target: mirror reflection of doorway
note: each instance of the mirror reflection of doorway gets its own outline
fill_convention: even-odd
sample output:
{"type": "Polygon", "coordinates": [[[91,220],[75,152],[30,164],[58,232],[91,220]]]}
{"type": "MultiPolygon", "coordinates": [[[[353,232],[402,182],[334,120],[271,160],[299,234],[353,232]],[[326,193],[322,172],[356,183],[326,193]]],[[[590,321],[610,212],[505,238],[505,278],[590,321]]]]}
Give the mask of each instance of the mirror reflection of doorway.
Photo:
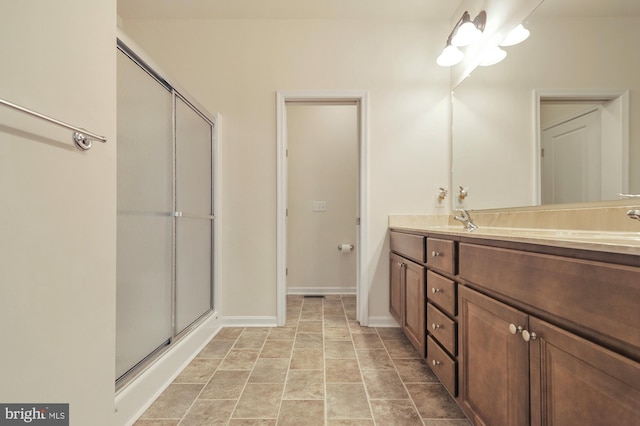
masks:
{"type": "Polygon", "coordinates": [[[583,112],[542,128],[542,148],[541,152],[542,162],[542,204],[550,204],[599,201],[601,194],[601,146],[602,142],[600,121],[601,117],[600,110],[597,105],[583,112]]]}
{"type": "Polygon", "coordinates": [[[539,135],[540,199],[542,204],[578,203],[620,199],[619,194],[628,191],[628,92],[620,94],[602,95],[597,93],[539,95],[539,135]]]}

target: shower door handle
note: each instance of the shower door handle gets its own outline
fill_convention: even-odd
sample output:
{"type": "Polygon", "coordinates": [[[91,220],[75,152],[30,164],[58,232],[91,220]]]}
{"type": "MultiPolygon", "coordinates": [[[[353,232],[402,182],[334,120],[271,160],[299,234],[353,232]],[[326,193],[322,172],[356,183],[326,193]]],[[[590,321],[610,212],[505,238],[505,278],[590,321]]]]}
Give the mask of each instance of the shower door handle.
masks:
{"type": "Polygon", "coordinates": [[[198,214],[193,214],[180,211],[175,211],[170,214],[174,217],[190,218],[197,219],[203,219],[214,220],[216,216],[212,215],[198,214]]]}

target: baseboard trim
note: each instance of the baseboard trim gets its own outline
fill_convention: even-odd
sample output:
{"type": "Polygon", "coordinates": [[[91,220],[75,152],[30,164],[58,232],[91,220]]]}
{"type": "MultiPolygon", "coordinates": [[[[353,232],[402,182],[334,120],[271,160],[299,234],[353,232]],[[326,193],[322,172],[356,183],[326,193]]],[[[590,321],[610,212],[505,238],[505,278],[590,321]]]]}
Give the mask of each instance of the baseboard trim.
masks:
{"type": "Polygon", "coordinates": [[[226,316],[224,318],[224,327],[277,327],[277,316],[226,316]]]}
{"type": "Polygon", "coordinates": [[[368,324],[369,327],[378,327],[382,328],[385,327],[399,327],[399,325],[396,321],[392,316],[370,316],[368,324]]]}
{"type": "Polygon", "coordinates": [[[287,287],[287,295],[333,295],[337,294],[344,295],[356,295],[356,287],[287,287]]]}
{"type": "Polygon", "coordinates": [[[115,396],[115,425],[131,426],[183,370],[223,327],[223,320],[215,311],[196,328],[178,342],[130,383],[117,392],[115,396]]]}

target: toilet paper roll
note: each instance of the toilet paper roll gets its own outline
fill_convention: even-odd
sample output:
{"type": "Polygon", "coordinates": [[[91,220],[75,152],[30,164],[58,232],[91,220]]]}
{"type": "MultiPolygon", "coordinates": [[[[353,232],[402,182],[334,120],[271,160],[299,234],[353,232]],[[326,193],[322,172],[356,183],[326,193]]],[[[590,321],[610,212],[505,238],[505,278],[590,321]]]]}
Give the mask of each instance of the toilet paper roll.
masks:
{"type": "Polygon", "coordinates": [[[342,252],[351,252],[354,248],[355,247],[351,244],[339,244],[338,246],[338,250],[340,250],[342,252]]]}

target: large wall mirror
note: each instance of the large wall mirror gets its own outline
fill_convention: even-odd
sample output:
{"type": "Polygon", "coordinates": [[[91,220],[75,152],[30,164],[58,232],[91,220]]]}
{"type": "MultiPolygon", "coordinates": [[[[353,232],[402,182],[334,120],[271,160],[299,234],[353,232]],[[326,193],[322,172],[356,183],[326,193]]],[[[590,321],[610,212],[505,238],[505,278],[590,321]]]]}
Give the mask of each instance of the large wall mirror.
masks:
{"type": "Polygon", "coordinates": [[[640,0],[544,0],[525,22],[532,35],[522,44],[510,47],[506,59],[490,67],[478,67],[453,90],[452,129],[453,147],[452,190],[453,208],[488,209],[530,206],[542,204],[587,203],[620,199],[619,193],[640,193],[640,31],[640,0]],[[457,196],[461,186],[469,195],[461,202],[457,196]]]}

